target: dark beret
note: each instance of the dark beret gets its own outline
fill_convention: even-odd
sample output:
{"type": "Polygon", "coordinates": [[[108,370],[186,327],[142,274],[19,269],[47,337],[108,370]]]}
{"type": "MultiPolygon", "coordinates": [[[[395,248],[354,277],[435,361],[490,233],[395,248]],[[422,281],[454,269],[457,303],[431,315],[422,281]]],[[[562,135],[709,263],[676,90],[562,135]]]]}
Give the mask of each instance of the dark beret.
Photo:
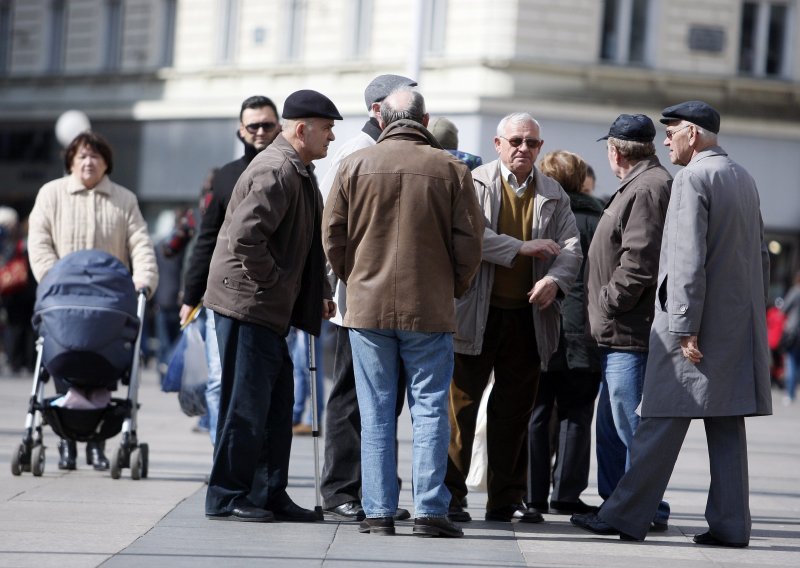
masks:
{"type": "Polygon", "coordinates": [[[367,109],[370,109],[372,104],[376,102],[380,102],[395,90],[401,87],[407,86],[410,87],[417,86],[417,82],[409,78],[402,76],[390,74],[386,74],[375,77],[366,88],[364,94],[367,109]]]}
{"type": "Polygon", "coordinates": [[[342,120],[342,117],[332,101],[322,94],[316,91],[307,89],[297,91],[289,95],[285,101],[283,107],[282,118],[287,119],[311,118],[316,117],[337,120],[342,120]]]}
{"type": "Polygon", "coordinates": [[[622,140],[641,142],[653,142],[656,133],[654,124],[648,116],[641,114],[620,114],[612,124],[607,135],[598,139],[598,141],[607,139],[611,137],[622,140]]]}
{"type": "Polygon", "coordinates": [[[665,108],[662,112],[663,117],[659,121],[665,125],[677,120],[685,120],[703,128],[716,134],[720,131],[720,116],[717,110],[706,103],[702,101],[693,100],[684,102],[665,108]]]}

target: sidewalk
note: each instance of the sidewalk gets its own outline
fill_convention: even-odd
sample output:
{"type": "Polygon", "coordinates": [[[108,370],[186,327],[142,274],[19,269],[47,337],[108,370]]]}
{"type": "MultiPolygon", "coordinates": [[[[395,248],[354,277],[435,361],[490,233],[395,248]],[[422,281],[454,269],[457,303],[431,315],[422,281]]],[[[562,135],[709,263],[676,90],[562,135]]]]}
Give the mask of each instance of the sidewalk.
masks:
{"type": "MultiPolygon", "coordinates": [[[[263,524],[206,521],[203,514],[204,478],[211,465],[211,448],[208,436],[190,432],[195,420],[182,415],[175,395],[160,393],[154,372],[145,372],[140,397],[139,438],[150,445],[150,472],[147,480],[133,481],[125,469],[121,480],[112,480],[107,472],[96,472],[86,466],[80,443],[78,471],[59,472],[56,438],[46,427],[47,463],[43,477],[35,478],[28,472],[17,478],[10,474],[9,457],[20,440],[31,383],[28,377],[0,377],[0,567],[214,567],[346,567],[393,566],[416,567],[617,566],[621,567],[800,566],[800,405],[783,407],[776,392],[774,417],[748,419],[753,537],[749,549],[719,549],[694,545],[691,536],[706,529],[703,517],[708,479],[708,461],[702,422],[693,423],[666,496],[673,510],[669,531],[649,537],[645,543],[624,543],[613,537],[596,537],[572,527],[567,516],[547,515],[545,524],[526,525],[483,522],[486,494],[470,494],[470,510],[476,521],[464,524],[465,536],[461,539],[422,539],[411,536],[411,522],[399,523],[395,538],[359,534],[355,523],[325,522],[310,524],[277,523],[263,524]]],[[[304,436],[293,443],[289,493],[299,505],[314,506],[313,441],[304,436]]],[[[400,505],[411,509],[410,423],[405,412],[400,427],[400,473],[404,481],[400,505]]],[[[585,501],[598,505],[593,471],[585,501]]],[[[108,441],[108,449],[117,447],[117,439],[108,441]]]]}

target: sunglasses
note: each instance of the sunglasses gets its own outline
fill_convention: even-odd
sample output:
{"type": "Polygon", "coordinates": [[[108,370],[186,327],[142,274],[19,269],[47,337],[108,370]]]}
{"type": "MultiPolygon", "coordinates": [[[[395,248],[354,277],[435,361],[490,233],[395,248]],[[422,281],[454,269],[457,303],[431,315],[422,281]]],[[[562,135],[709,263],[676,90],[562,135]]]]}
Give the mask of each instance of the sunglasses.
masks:
{"type": "Polygon", "coordinates": [[[274,122],[261,122],[259,123],[253,123],[245,125],[245,129],[250,133],[255,134],[262,128],[266,131],[270,131],[274,129],[278,124],[274,122]]]}
{"type": "Polygon", "coordinates": [[[691,126],[692,125],[687,125],[675,130],[665,130],[666,135],[667,139],[672,140],[674,135],[691,126]]]}
{"type": "Polygon", "coordinates": [[[503,136],[499,137],[507,140],[510,145],[515,148],[521,146],[524,142],[527,147],[533,149],[539,148],[542,145],[543,141],[535,138],[523,138],[519,137],[507,138],[503,136]]]}

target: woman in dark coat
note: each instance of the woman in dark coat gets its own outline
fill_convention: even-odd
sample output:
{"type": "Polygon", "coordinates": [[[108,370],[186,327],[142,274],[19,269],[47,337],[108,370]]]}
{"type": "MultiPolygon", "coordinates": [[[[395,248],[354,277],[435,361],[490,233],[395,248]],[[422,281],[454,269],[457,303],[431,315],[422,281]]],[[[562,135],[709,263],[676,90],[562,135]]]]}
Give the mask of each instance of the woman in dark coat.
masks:
{"type": "MultiPolygon", "coordinates": [[[[548,363],[547,370],[541,373],[536,401],[529,425],[529,506],[543,512],[562,514],[582,513],[594,509],[579,499],[588,484],[590,462],[591,424],[600,378],[599,356],[595,344],[586,339],[586,298],[582,265],[574,285],[563,301],[561,313],[561,331],[559,347],[548,363]],[[548,505],[548,497],[552,472],[553,491],[548,505]],[[551,470],[551,459],[555,453],[555,462],[551,470]]],[[[588,165],[577,155],[560,149],[543,156],[540,165],[542,173],[558,181],[569,196],[579,232],[585,262],[590,243],[603,210],[602,202],[581,192],[588,165]]]]}

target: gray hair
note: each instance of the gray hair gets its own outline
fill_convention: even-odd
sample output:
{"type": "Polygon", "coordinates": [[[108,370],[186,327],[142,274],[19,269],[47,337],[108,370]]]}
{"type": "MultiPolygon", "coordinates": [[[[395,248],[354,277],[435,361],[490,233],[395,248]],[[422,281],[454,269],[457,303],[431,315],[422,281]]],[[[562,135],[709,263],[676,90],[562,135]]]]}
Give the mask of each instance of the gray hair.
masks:
{"type": "Polygon", "coordinates": [[[639,161],[649,157],[655,155],[656,151],[655,146],[653,142],[644,142],[618,139],[610,136],[607,140],[608,145],[613,146],[617,149],[618,153],[626,159],[632,161],[639,161]]]}
{"type": "Polygon", "coordinates": [[[542,128],[538,121],[528,112],[516,112],[507,115],[501,119],[498,124],[496,133],[498,137],[504,136],[506,127],[509,124],[513,124],[526,123],[530,122],[534,123],[539,130],[539,136],[542,137],[542,128]]]}
{"type": "Polygon", "coordinates": [[[402,87],[389,94],[381,103],[380,110],[381,118],[385,127],[394,122],[403,119],[410,120],[422,124],[426,113],[425,102],[422,94],[408,87],[402,87]]]}

